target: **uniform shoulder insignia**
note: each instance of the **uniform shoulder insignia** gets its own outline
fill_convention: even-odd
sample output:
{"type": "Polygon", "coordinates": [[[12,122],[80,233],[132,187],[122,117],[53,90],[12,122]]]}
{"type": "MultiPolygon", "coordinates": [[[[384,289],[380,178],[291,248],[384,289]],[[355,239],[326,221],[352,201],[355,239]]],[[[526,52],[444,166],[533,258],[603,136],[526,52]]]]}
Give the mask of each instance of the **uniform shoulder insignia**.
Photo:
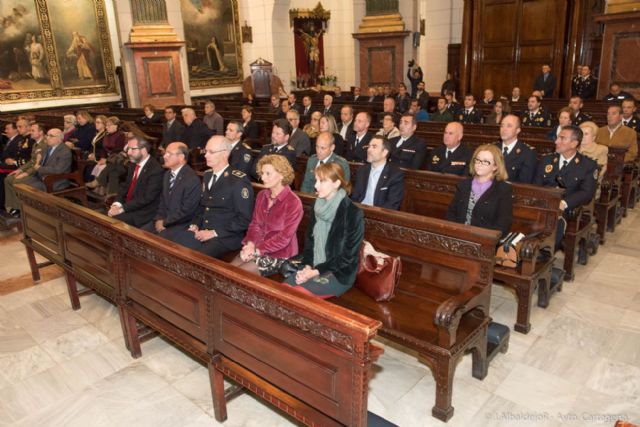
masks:
{"type": "Polygon", "coordinates": [[[243,142],[242,145],[246,148],[251,150],[252,149],[250,145],[245,142],[243,142]]]}
{"type": "Polygon", "coordinates": [[[246,174],[243,172],[239,170],[233,170],[231,174],[237,177],[242,178],[246,177],[246,174]]]}

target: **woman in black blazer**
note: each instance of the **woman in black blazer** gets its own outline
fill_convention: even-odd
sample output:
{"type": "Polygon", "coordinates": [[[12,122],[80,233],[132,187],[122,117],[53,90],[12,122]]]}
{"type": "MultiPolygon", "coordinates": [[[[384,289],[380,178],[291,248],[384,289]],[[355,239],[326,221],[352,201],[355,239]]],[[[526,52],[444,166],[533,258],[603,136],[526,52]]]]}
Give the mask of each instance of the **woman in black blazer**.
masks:
{"type": "Polygon", "coordinates": [[[508,176],[502,155],[498,147],[491,144],[485,144],[478,147],[474,152],[470,166],[470,172],[472,176],[458,183],[456,193],[448,209],[447,216],[448,220],[490,229],[499,230],[504,238],[509,232],[512,221],[512,187],[506,180],[508,176]]]}
{"type": "Polygon", "coordinates": [[[359,254],[364,234],[364,215],[361,209],[352,202],[348,196],[350,185],[346,180],[341,166],[337,163],[325,163],[315,169],[316,181],[315,188],[319,197],[315,201],[307,231],[302,261],[305,267],[287,279],[287,283],[301,292],[323,298],[339,296],[351,288],[355,281],[359,263],[359,254]]]}
{"type": "Polygon", "coordinates": [[[248,139],[255,139],[259,138],[259,128],[257,123],[252,119],[253,109],[250,105],[244,105],[241,111],[243,122],[243,129],[242,140],[248,139]]]}

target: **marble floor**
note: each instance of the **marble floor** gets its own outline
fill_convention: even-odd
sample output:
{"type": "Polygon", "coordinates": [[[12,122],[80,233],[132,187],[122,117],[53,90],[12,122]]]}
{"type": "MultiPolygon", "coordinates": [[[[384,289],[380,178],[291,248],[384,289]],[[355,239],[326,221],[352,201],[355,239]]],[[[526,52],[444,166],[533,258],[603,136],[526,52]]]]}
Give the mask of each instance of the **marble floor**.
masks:
{"type": "MultiPolygon", "coordinates": [[[[532,331],[527,335],[512,332],[508,354],[499,354],[491,364],[488,376],[482,382],[471,377],[471,357],[466,355],[457,368],[454,383],[455,415],[447,425],[429,416],[435,395],[435,383],[429,371],[415,357],[380,340],[386,351],[376,364],[369,395],[369,409],[400,426],[613,426],[617,418],[640,424],[640,209],[635,209],[587,266],[578,266],[575,282],[565,284],[563,292],[554,296],[548,309],[533,307],[532,331]]],[[[207,369],[160,337],[143,343],[143,357],[133,360],[126,351],[116,309],[110,303],[95,295],[81,298],[82,308],[72,312],[61,271],[53,266],[44,269],[42,283],[33,287],[25,254],[17,236],[6,234],[0,236],[0,426],[215,426],[207,369]]],[[[277,426],[296,425],[290,419],[246,393],[229,403],[227,426],[277,426]]],[[[500,286],[493,287],[491,312],[494,320],[512,326],[517,305],[513,293],[500,286]]]]}

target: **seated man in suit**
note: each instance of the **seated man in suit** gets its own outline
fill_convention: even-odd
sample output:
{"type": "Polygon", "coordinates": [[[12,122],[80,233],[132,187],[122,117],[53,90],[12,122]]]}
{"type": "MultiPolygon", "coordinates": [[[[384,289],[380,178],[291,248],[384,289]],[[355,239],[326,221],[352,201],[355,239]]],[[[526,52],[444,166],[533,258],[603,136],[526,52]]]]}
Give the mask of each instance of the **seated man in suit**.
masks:
{"type": "Polygon", "coordinates": [[[240,249],[244,237],[252,218],[254,201],[253,188],[246,174],[237,170],[232,170],[228,162],[231,146],[228,140],[221,136],[213,136],[206,145],[205,158],[210,169],[204,174],[202,191],[196,215],[188,226],[183,225],[167,228],[166,237],[175,242],[213,257],[218,258],[231,251],[240,249]]]}
{"type": "Polygon", "coordinates": [[[389,155],[393,145],[385,138],[379,135],[376,135],[372,137],[367,150],[367,163],[358,169],[355,181],[355,185],[351,197],[352,200],[366,205],[375,206],[389,209],[398,210],[402,202],[404,194],[404,172],[395,164],[388,161],[389,155]]]}
{"type": "Polygon", "coordinates": [[[316,109],[312,104],[312,100],[310,96],[306,94],[303,98],[303,105],[302,112],[301,114],[306,117],[310,117],[313,112],[317,110],[316,109]]]}
{"type": "Polygon", "coordinates": [[[331,114],[335,117],[337,115],[335,107],[333,105],[333,98],[334,97],[329,94],[325,94],[323,98],[323,107],[322,111],[323,115],[331,114]]]}
{"type": "Polygon", "coordinates": [[[286,119],[276,119],[273,123],[271,138],[272,143],[263,146],[259,154],[255,159],[252,168],[252,177],[257,180],[259,180],[259,176],[256,170],[257,164],[261,158],[268,154],[277,154],[285,156],[295,171],[296,163],[296,151],[294,147],[289,144],[292,127],[286,119]]]}
{"type": "Polygon", "coordinates": [[[142,227],[143,230],[157,233],[163,237],[167,227],[190,223],[194,216],[200,200],[200,193],[201,183],[200,179],[187,163],[189,156],[189,150],[185,143],[175,142],[168,145],[163,156],[164,161],[163,166],[168,171],[164,173],[160,203],[154,219],[142,227]]]}
{"type": "Polygon", "coordinates": [[[446,98],[440,96],[437,101],[437,107],[435,112],[430,115],[430,121],[439,122],[445,122],[447,123],[453,121],[453,116],[447,107],[446,98]]]}
{"type": "Polygon", "coordinates": [[[4,142],[0,156],[0,209],[4,209],[5,205],[4,186],[4,181],[8,174],[18,168],[17,160],[21,145],[23,142],[23,137],[20,133],[16,122],[10,122],[5,125],[3,138],[4,142]]]}
{"type": "Polygon", "coordinates": [[[427,163],[427,167],[430,171],[454,174],[458,175],[465,176],[469,173],[469,165],[473,152],[461,142],[463,135],[463,125],[457,122],[451,122],[446,125],[443,137],[443,145],[433,150],[427,163]]]}
{"type": "Polygon", "coordinates": [[[531,95],[528,99],[528,110],[522,113],[522,125],[525,126],[548,127],[551,125],[551,117],[547,112],[541,105],[541,98],[536,95],[531,95]]]}
{"type": "Polygon", "coordinates": [[[473,94],[467,93],[464,97],[464,109],[460,111],[456,119],[458,121],[465,124],[474,123],[482,123],[482,113],[475,108],[476,101],[473,94]]]}
{"type": "Polygon", "coordinates": [[[349,161],[364,163],[366,160],[366,151],[371,135],[367,132],[371,123],[371,115],[367,112],[361,112],[357,114],[353,124],[353,128],[354,132],[350,135],[347,141],[347,149],[344,157],[349,161]]]}
{"type": "Polygon", "coordinates": [[[163,151],[171,142],[182,142],[184,137],[184,132],[185,128],[183,124],[176,119],[176,112],[175,107],[169,106],[164,108],[164,114],[166,121],[163,125],[163,130],[160,150],[163,151]]]}
{"type": "MultiPolygon", "coordinates": [[[[556,153],[546,155],[540,160],[533,184],[548,187],[559,187],[565,189],[565,193],[558,208],[564,213],[568,212],[575,208],[589,203],[595,195],[598,174],[597,163],[593,160],[581,154],[578,150],[583,134],[581,129],[573,124],[562,129],[556,140],[556,153]]],[[[556,243],[557,248],[566,230],[566,221],[562,218],[559,222],[556,243]]]]}
{"type": "MultiPolygon", "coordinates": [[[[25,184],[42,191],[46,191],[46,187],[42,179],[48,175],[66,173],[70,172],[72,161],[72,155],[71,151],[63,141],[63,134],[61,130],[56,128],[51,128],[46,135],[46,148],[38,152],[32,166],[30,171],[18,169],[15,174],[5,180],[5,195],[6,199],[5,204],[6,209],[11,215],[15,217],[19,216],[18,206],[19,206],[14,186],[17,184],[25,184]]],[[[62,180],[54,183],[53,190],[58,191],[68,186],[68,180],[62,180]]]]}
{"type": "Polygon", "coordinates": [[[290,137],[289,138],[289,143],[295,150],[297,156],[308,156],[311,151],[311,145],[308,135],[303,130],[299,128],[300,118],[298,111],[294,110],[289,110],[287,113],[286,118],[292,128],[290,137]]]}
{"type": "Polygon", "coordinates": [[[231,142],[232,146],[229,162],[233,169],[240,170],[246,174],[250,174],[253,158],[253,154],[250,146],[246,143],[241,142],[244,129],[241,122],[233,120],[228,123],[226,128],[225,137],[231,142]]]}
{"type": "Polygon", "coordinates": [[[349,98],[353,103],[358,102],[362,100],[363,99],[361,95],[361,88],[359,87],[354,87],[353,91],[353,95],[349,98]]]}
{"type": "Polygon", "coordinates": [[[342,157],[334,153],[335,147],[335,137],[329,132],[321,132],[316,139],[316,154],[309,157],[300,191],[307,193],[315,193],[315,170],[320,164],[337,162],[342,167],[346,180],[350,181],[350,170],[348,162],[342,157]]]}
{"type": "Polygon", "coordinates": [[[403,168],[419,170],[422,166],[426,155],[427,149],[426,142],[414,134],[417,128],[417,122],[415,116],[410,114],[405,114],[401,117],[399,126],[400,136],[390,140],[392,149],[389,161],[403,168]]]}
{"type": "Polygon", "coordinates": [[[183,142],[192,150],[195,148],[203,148],[209,138],[213,133],[205,123],[203,120],[197,117],[195,111],[191,108],[184,108],[180,111],[182,112],[182,117],[186,125],[183,134],[183,142]]]}
{"type": "Polygon", "coordinates": [[[353,107],[350,105],[344,105],[340,111],[340,122],[338,125],[338,131],[340,135],[343,139],[343,141],[348,141],[349,137],[353,132],[353,107]]]}
{"type": "Polygon", "coordinates": [[[622,124],[622,106],[615,104],[609,106],[607,110],[607,126],[601,127],[598,131],[596,140],[598,144],[606,145],[606,146],[626,149],[624,160],[626,162],[631,162],[635,160],[638,154],[637,133],[632,129],[622,124]]]}
{"type": "Polygon", "coordinates": [[[159,205],[162,188],[163,169],[156,159],[150,155],[151,147],[150,143],[140,136],[134,136],[129,138],[125,149],[130,162],[128,168],[127,179],[121,186],[114,202],[111,206],[107,214],[135,227],[141,227],[154,219],[159,205]]]}
{"type": "Polygon", "coordinates": [[[534,148],[517,139],[521,130],[520,119],[512,113],[504,117],[500,125],[500,134],[501,142],[497,143],[504,158],[505,165],[508,175],[508,181],[530,184],[533,180],[537,164],[537,156],[534,148]]]}
{"type": "Polygon", "coordinates": [[[304,108],[301,104],[297,103],[297,100],[296,95],[294,92],[290,92],[288,96],[289,106],[290,110],[294,110],[301,114],[304,108]]]}

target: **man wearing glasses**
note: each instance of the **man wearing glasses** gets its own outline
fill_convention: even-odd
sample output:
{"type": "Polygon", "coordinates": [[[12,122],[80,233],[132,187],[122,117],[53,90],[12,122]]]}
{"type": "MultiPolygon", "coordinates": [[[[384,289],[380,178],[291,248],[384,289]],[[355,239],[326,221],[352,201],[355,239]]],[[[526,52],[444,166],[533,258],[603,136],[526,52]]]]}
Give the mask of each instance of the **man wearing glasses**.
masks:
{"type": "Polygon", "coordinates": [[[157,212],[162,188],[163,169],[155,158],[150,155],[150,143],[141,137],[135,136],[128,140],[125,150],[130,161],[126,180],[121,186],[115,201],[111,206],[108,212],[108,216],[119,219],[128,224],[137,227],[141,227],[153,220],[157,212]]]}
{"type": "Polygon", "coordinates": [[[179,225],[167,228],[165,237],[188,248],[196,250],[212,257],[219,258],[227,253],[241,248],[243,239],[252,218],[254,201],[253,188],[246,174],[238,170],[233,170],[229,164],[229,157],[231,150],[231,144],[225,137],[216,135],[210,138],[205,149],[205,157],[209,170],[204,173],[202,191],[198,208],[195,216],[189,225],[179,225]]]}
{"type": "Polygon", "coordinates": [[[163,156],[163,167],[168,170],[164,173],[160,203],[154,220],[143,226],[143,230],[164,236],[167,227],[189,224],[196,212],[200,199],[201,180],[187,163],[189,156],[189,150],[187,145],[181,142],[173,142],[167,146],[163,156]]]}
{"type": "MultiPolygon", "coordinates": [[[[35,159],[26,164],[12,173],[5,181],[5,195],[6,199],[5,204],[6,209],[13,217],[19,217],[20,213],[18,209],[19,204],[17,198],[14,185],[19,183],[28,185],[42,191],[46,191],[46,187],[42,180],[46,175],[65,173],[70,172],[72,160],[71,150],[63,143],[63,132],[59,129],[53,128],[47,132],[46,137],[42,138],[42,127],[39,123],[32,126],[32,136],[35,139],[40,138],[45,141],[43,146],[35,151],[35,159]]],[[[62,189],[69,185],[67,180],[62,180],[54,183],[53,190],[57,191],[62,189]]]]}

